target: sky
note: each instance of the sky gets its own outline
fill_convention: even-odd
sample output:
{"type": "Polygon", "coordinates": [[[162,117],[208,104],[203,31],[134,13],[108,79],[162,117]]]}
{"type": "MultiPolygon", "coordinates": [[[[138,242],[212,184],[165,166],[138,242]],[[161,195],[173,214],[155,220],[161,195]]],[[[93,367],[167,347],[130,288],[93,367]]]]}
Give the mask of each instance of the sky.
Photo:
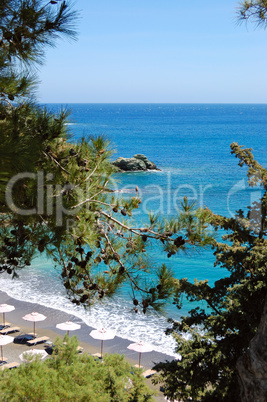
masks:
{"type": "Polygon", "coordinates": [[[46,103],[225,103],[267,103],[267,31],[250,23],[237,24],[237,8],[240,0],[96,0],[76,0],[72,7],[80,12],[77,23],[78,41],[58,40],[56,48],[46,49],[46,62],[39,70],[40,85],[37,93],[38,101],[46,103]]]}

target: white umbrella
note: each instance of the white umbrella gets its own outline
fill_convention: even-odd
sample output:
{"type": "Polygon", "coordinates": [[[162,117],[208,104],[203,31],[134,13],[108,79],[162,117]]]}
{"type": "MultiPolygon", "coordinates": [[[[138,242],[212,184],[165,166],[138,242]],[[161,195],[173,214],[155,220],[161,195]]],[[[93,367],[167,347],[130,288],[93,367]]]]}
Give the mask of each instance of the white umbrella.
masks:
{"type": "Polygon", "coordinates": [[[92,330],[90,333],[90,337],[91,335],[94,339],[98,339],[101,340],[101,359],[103,355],[103,341],[105,340],[109,340],[114,338],[115,336],[114,332],[110,331],[112,330],[107,330],[103,328],[102,328],[98,330],[92,330]]]}
{"type": "Polygon", "coordinates": [[[150,352],[154,349],[150,346],[145,344],[141,341],[137,342],[139,343],[134,343],[130,344],[127,348],[134,351],[139,352],[139,367],[140,369],[141,357],[141,353],[150,352]]]}
{"type": "Polygon", "coordinates": [[[68,332],[67,333],[69,336],[69,331],[76,330],[80,329],[81,325],[79,324],[74,323],[70,321],[66,321],[68,322],[61,323],[56,325],[56,329],[57,328],[68,332]]]}
{"type": "Polygon", "coordinates": [[[13,342],[14,338],[10,336],[6,335],[0,335],[0,339],[1,353],[1,362],[5,361],[4,360],[3,353],[3,346],[8,344],[12,342],[13,342]]]}
{"type": "Polygon", "coordinates": [[[34,337],[35,335],[35,322],[40,321],[42,321],[46,319],[47,317],[42,314],[35,312],[31,312],[33,313],[28,314],[23,317],[24,320],[31,321],[34,323],[34,337]]]}
{"type": "Polygon", "coordinates": [[[4,328],[6,324],[5,323],[5,313],[13,311],[15,308],[14,306],[6,304],[1,304],[0,307],[0,313],[4,314],[3,315],[3,326],[4,328]]]}
{"type": "Polygon", "coordinates": [[[41,349],[32,349],[27,351],[26,351],[19,355],[19,358],[23,361],[33,360],[36,356],[41,357],[39,358],[43,359],[48,355],[46,351],[41,349]]]}

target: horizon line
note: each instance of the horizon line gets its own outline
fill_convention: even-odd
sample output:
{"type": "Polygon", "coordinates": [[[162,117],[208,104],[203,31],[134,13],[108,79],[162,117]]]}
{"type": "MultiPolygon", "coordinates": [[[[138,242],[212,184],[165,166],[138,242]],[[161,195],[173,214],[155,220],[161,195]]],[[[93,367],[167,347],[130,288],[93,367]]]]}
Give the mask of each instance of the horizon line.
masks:
{"type": "Polygon", "coordinates": [[[61,101],[53,102],[46,101],[40,102],[39,100],[38,104],[63,104],[61,103],[70,104],[121,104],[129,104],[133,104],[139,105],[144,104],[142,105],[149,104],[158,104],[163,105],[161,104],[172,105],[186,105],[184,104],[191,105],[267,105],[267,102],[65,102],[61,101]]]}

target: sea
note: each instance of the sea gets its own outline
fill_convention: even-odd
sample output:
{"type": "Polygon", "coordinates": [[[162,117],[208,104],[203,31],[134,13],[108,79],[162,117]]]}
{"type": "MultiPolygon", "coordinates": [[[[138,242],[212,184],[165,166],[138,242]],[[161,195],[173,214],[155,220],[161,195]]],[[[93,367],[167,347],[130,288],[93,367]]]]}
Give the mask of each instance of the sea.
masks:
{"type": "MultiPolygon", "coordinates": [[[[180,212],[180,203],[185,195],[198,206],[210,208],[213,212],[230,217],[235,215],[235,211],[253,204],[261,195],[260,188],[250,188],[247,183],[247,168],[238,166],[238,160],[231,153],[230,144],[234,142],[253,149],[252,153],[261,165],[267,167],[267,104],[84,104],[45,104],[48,110],[56,113],[67,107],[71,112],[67,129],[72,136],[71,141],[78,141],[83,137],[103,135],[110,141],[110,146],[114,151],[113,160],[120,156],[131,157],[136,154],[144,154],[160,168],[160,171],[117,173],[114,188],[119,195],[127,197],[134,196],[136,185],[143,202],[133,216],[139,223],[146,222],[148,212],[158,213],[168,218],[175,217],[180,212]]],[[[43,256],[39,256],[34,261],[32,266],[20,272],[19,278],[14,280],[2,274],[0,278],[0,289],[6,292],[15,299],[37,303],[69,313],[94,328],[104,327],[114,330],[118,336],[133,341],[141,340],[151,345],[156,351],[175,356],[175,340],[164,333],[169,326],[168,317],[178,320],[190,310],[191,304],[185,298],[182,310],[178,310],[174,304],[168,303],[163,313],[134,313],[130,291],[126,286],[119,294],[88,309],[75,305],[68,299],[60,277],[58,269],[54,267],[54,263],[43,256]]],[[[227,275],[227,271],[214,265],[215,258],[211,249],[200,250],[196,249],[167,258],[160,247],[150,247],[152,276],[154,270],[164,263],[173,270],[175,277],[201,280],[208,279],[211,285],[220,278],[227,275]]]]}

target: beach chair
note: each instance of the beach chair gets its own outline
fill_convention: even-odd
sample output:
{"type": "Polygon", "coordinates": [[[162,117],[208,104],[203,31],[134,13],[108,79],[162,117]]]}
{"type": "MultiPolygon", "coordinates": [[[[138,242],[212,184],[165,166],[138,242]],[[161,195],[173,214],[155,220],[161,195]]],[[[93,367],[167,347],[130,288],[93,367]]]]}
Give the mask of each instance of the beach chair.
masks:
{"type": "Polygon", "coordinates": [[[0,330],[4,329],[11,326],[12,325],[8,322],[5,322],[5,326],[2,322],[2,324],[0,324],[0,330]]]}
{"type": "Polygon", "coordinates": [[[27,342],[28,341],[33,339],[33,336],[28,334],[22,333],[21,333],[15,337],[13,342],[16,344],[24,344],[24,346],[27,342]]]}
{"type": "Polygon", "coordinates": [[[45,336],[37,338],[27,341],[27,345],[31,346],[35,345],[39,343],[44,343],[48,341],[49,339],[49,337],[45,336]]]}
{"type": "Polygon", "coordinates": [[[77,349],[76,349],[78,353],[83,353],[83,347],[79,346],[77,346],[77,349]]]}
{"type": "Polygon", "coordinates": [[[0,332],[2,335],[6,335],[13,332],[19,332],[22,330],[18,327],[10,327],[0,330],[0,332]]]}
{"type": "Polygon", "coordinates": [[[155,374],[156,372],[155,370],[149,369],[147,370],[142,373],[145,378],[149,378],[155,374]]]}
{"type": "Polygon", "coordinates": [[[94,357],[99,359],[103,359],[102,358],[100,353],[93,353],[95,354],[90,354],[94,357]]]}
{"type": "Polygon", "coordinates": [[[7,369],[12,369],[17,367],[21,364],[20,363],[14,362],[6,364],[5,364],[2,366],[1,367],[2,370],[7,369]]]}

